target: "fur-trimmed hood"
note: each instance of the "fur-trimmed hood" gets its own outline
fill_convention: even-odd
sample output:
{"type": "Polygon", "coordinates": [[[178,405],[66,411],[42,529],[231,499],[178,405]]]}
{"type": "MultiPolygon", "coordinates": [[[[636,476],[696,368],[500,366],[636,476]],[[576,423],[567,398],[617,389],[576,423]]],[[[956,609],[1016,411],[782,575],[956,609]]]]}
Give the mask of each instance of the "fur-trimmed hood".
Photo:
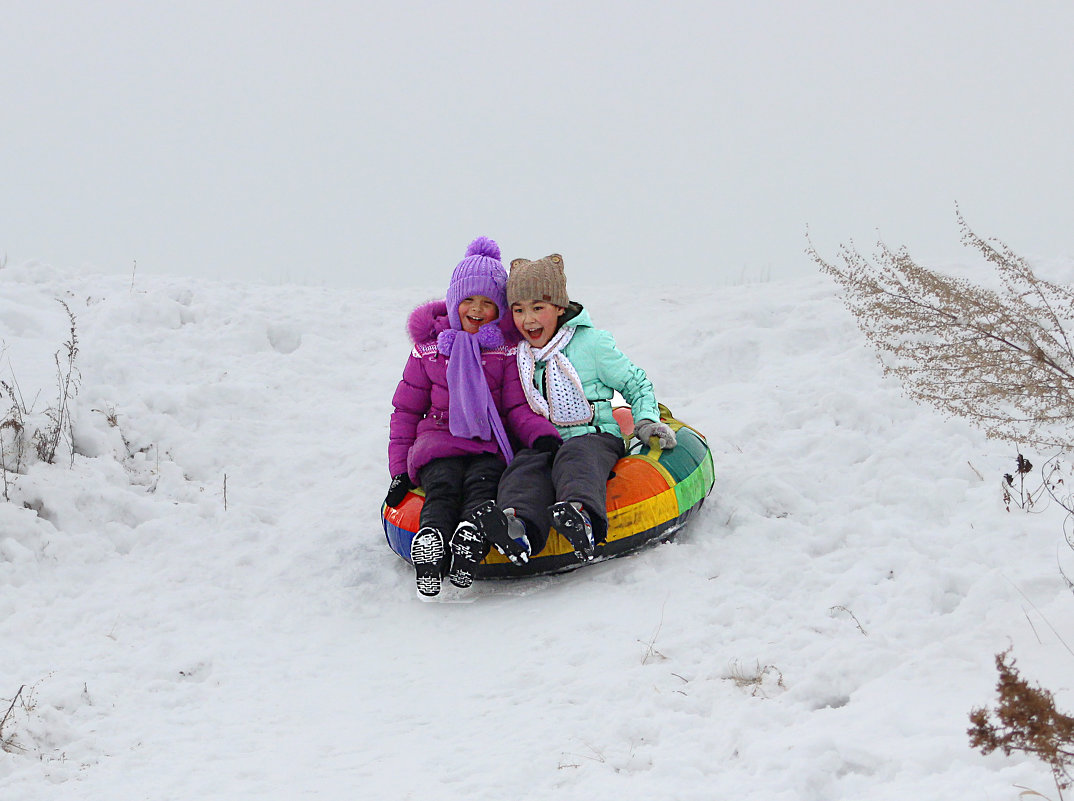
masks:
{"type": "Polygon", "coordinates": [[[446,302],[442,300],[433,300],[416,307],[410,314],[407,321],[407,332],[414,344],[419,345],[429,343],[435,340],[440,333],[450,328],[450,323],[448,319],[446,302]]]}
{"type": "MultiPolygon", "coordinates": [[[[455,336],[446,332],[452,331],[445,300],[433,300],[416,307],[409,315],[407,323],[407,333],[415,345],[424,345],[437,341],[446,346],[450,352],[450,343],[444,341],[455,336]]],[[[503,345],[516,345],[521,339],[513,323],[512,314],[501,315],[499,323],[483,326],[479,335],[479,341],[484,348],[494,348],[503,345]]]]}

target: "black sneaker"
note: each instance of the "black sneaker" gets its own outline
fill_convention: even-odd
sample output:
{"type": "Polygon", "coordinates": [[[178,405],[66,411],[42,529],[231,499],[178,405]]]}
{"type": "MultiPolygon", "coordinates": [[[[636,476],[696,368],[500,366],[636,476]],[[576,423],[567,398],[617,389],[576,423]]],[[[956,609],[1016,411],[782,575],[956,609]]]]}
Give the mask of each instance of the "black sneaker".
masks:
{"type": "Polygon", "coordinates": [[[441,586],[441,567],[445,553],[443,537],[437,529],[430,527],[424,527],[417,532],[411,544],[411,560],[415,569],[417,590],[420,596],[431,597],[439,594],[441,586]]]}
{"type": "Polygon", "coordinates": [[[452,562],[449,574],[449,580],[453,585],[462,589],[468,588],[472,585],[477,565],[483,560],[490,550],[490,545],[473,524],[467,521],[462,521],[457,527],[450,541],[450,548],[452,555],[452,562]]]}
{"type": "MultiPolygon", "coordinates": [[[[495,501],[487,501],[472,511],[470,515],[476,528],[486,540],[513,563],[517,565],[525,564],[529,558],[529,551],[526,545],[513,539],[508,517],[498,506],[495,501]]],[[[522,524],[519,519],[517,523],[522,524]]]]}
{"type": "Polygon", "coordinates": [[[576,555],[580,560],[587,561],[593,559],[595,555],[595,546],[591,521],[588,514],[578,502],[563,501],[553,504],[549,509],[555,529],[568,540],[574,549],[576,555]]]}

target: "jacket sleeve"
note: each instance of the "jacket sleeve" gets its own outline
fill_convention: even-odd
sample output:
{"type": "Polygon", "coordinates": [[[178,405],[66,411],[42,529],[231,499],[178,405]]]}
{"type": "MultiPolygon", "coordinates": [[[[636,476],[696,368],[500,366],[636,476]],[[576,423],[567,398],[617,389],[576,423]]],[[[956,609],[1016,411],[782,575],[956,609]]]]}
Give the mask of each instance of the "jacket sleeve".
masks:
{"type": "Polygon", "coordinates": [[[417,426],[426,415],[431,405],[431,381],[426,373],[421,358],[413,352],[405,365],[402,378],[397,387],[392,400],[394,410],[390,417],[388,455],[388,467],[391,477],[407,471],[407,456],[416,438],[417,426]]]}
{"type": "Polygon", "coordinates": [[[597,359],[598,379],[607,386],[619,392],[630,405],[635,422],[645,419],[657,421],[661,418],[652,385],[644,371],[628,359],[616,345],[613,336],[607,331],[597,329],[599,355],[597,359]]]}
{"type": "Polygon", "coordinates": [[[552,436],[561,439],[558,429],[546,418],[533,411],[530,406],[523,390],[515,359],[511,357],[505,361],[502,394],[502,414],[506,420],[508,431],[525,447],[532,447],[537,438],[544,436],[552,436]]]}

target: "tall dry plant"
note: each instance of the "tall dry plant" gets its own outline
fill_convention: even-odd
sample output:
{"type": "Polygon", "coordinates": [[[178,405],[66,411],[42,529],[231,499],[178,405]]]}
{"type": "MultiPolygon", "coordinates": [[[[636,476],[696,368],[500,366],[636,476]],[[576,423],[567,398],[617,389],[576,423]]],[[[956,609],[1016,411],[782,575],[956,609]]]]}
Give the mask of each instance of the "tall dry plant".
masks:
{"type": "Polygon", "coordinates": [[[69,321],[69,337],[54,354],[57,390],[56,402],[48,406],[43,413],[35,414],[32,407],[37,403],[27,404],[18,383],[13,374],[11,382],[0,380],[0,474],[4,501],[10,501],[12,483],[16,475],[22,473],[33,456],[49,464],[54,464],[62,442],[67,445],[73,462],[74,448],[72,405],[79,392],[82,377],[75,361],[79,353],[76,316],[64,301],[58,300],[64,309],[69,321]]]}
{"type": "Polygon", "coordinates": [[[25,404],[22,400],[17,381],[13,377],[11,384],[0,379],[0,404],[9,403],[7,410],[1,413],[0,424],[0,473],[3,485],[3,501],[10,501],[10,491],[14,475],[22,472],[26,448],[26,441],[24,435],[26,425],[24,417],[25,404]]]}
{"type": "Polygon", "coordinates": [[[1074,290],[1038,278],[1026,261],[997,239],[986,240],[974,233],[958,212],[962,243],[978,251],[997,271],[1003,290],[993,291],[963,279],[950,277],[917,264],[904,248],[894,252],[881,242],[872,261],[851,245],[841,246],[836,261],[826,260],[810,245],[806,252],[843,288],[844,302],[879,355],[886,374],[898,378],[910,396],[982,428],[989,437],[1040,447],[1071,449],[1074,444],[1074,355],[1070,332],[1074,332],[1074,290]]]}
{"type": "Polygon", "coordinates": [[[1052,693],[1042,687],[1030,685],[1020,674],[1009,649],[996,655],[996,665],[999,676],[996,689],[998,701],[996,709],[974,708],[970,715],[971,727],[967,730],[971,747],[981,750],[986,755],[998,749],[1007,755],[1019,752],[1035,757],[1047,764],[1052,774],[1061,801],[1064,789],[1068,789],[1074,779],[1074,718],[1061,712],[1056,708],[1052,693]]]}
{"type": "Polygon", "coordinates": [[[65,355],[61,362],[60,350],[54,354],[58,395],[56,404],[47,408],[45,412],[50,424],[34,434],[36,449],[40,460],[53,465],[61,439],[65,440],[73,451],[73,435],[71,413],[71,403],[77,395],[81,384],[81,375],[74,363],[78,354],[77,319],[65,301],[57,299],[66,312],[69,322],[69,338],[64,341],[61,349],[65,355]]]}
{"type": "MultiPolygon", "coordinates": [[[[22,435],[24,426],[21,417],[21,409],[14,402],[8,411],[0,422],[0,475],[3,485],[3,500],[10,501],[10,491],[9,472],[18,473],[21,469],[24,446],[22,435]]],[[[0,381],[0,390],[6,393],[12,389],[5,383],[0,381]]],[[[4,395],[0,394],[0,403],[4,395]]]]}

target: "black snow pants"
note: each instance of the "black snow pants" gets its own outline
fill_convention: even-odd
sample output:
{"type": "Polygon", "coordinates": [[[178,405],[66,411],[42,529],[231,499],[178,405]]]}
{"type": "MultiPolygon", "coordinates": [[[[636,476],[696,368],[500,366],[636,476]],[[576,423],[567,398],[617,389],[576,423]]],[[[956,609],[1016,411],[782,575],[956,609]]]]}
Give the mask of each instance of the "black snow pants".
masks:
{"type": "Polygon", "coordinates": [[[458,523],[462,520],[477,506],[496,497],[497,485],[506,465],[498,455],[488,453],[435,459],[420,470],[421,485],[425,493],[425,499],[420,518],[420,527],[435,527],[443,536],[446,547],[458,523]]]}
{"type": "Polygon", "coordinates": [[[526,523],[533,553],[539,553],[546,543],[552,522],[548,509],[554,503],[560,501],[579,501],[590,517],[596,542],[605,541],[608,525],[606,510],[606,485],[615,463],[626,454],[622,437],[600,432],[569,437],[551,460],[550,454],[529,449],[517,453],[500,480],[497,501],[501,508],[513,507],[518,517],[526,523]]]}

